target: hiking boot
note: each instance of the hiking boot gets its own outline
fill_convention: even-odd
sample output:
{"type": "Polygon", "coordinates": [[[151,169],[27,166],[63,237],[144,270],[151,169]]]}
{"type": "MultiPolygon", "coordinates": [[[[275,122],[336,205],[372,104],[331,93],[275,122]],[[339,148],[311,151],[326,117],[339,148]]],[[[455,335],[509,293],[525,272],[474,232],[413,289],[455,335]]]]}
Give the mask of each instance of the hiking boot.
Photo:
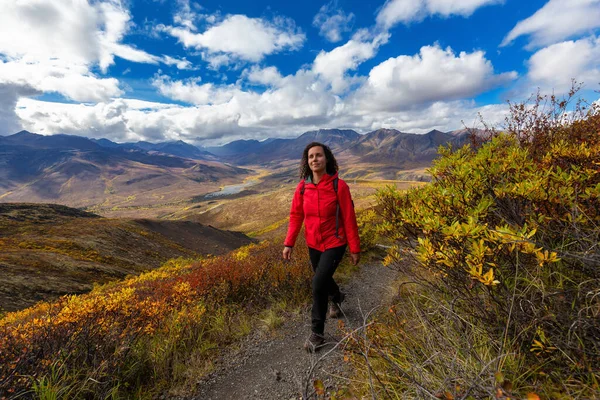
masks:
{"type": "Polygon", "coordinates": [[[321,334],[317,334],[319,333],[312,332],[308,339],[306,341],[304,345],[304,349],[308,352],[310,353],[318,351],[319,348],[323,346],[325,342],[325,337],[321,334]]]}
{"type": "Polygon", "coordinates": [[[343,316],[343,312],[340,307],[340,304],[344,301],[345,297],[345,294],[340,292],[339,297],[339,301],[337,302],[332,301],[330,305],[329,310],[328,316],[333,319],[340,318],[343,316]]]}

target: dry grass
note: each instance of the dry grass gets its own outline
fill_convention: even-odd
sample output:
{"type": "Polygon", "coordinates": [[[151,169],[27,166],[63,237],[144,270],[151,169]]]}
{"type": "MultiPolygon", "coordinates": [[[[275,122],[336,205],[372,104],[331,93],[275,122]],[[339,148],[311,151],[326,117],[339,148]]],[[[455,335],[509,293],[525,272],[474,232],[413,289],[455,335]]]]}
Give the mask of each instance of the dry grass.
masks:
{"type": "MultiPolygon", "coordinates": [[[[409,282],[403,282],[393,306],[381,313],[369,326],[352,336],[352,345],[348,347],[347,357],[354,365],[357,375],[349,390],[358,395],[372,395],[377,398],[394,398],[411,399],[434,398],[446,399],[493,398],[502,391],[498,392],[500,382],[496,382],[497,365],[504,360],[505,375],[514,379],[510,365],[521,362],[518,356],[501,352],[499,344],[484,340],[484,328],[452,311],[452,304],[443,298],[433,296],[426,290],[409,282]]],[[[520,382],[514,381],[515,386],[520,382]]]]}

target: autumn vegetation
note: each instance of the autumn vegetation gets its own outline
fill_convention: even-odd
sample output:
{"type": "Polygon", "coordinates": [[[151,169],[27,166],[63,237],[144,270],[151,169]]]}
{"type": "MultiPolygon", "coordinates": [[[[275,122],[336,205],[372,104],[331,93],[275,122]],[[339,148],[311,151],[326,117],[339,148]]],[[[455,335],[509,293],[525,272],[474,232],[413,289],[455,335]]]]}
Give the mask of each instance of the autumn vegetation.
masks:
{"type": "Polygon", "coordinates": [[[352,391],[380,398],[499,399],[600,399],[600,193],[600,108],[581,101],[575,104],[552,97],[536,96],[526,103],[510,104],[510,114],[502,130],[489,129],[473,137],[473,143],[460,149],[442,148],[431,170],[432,182],[427,186],[404,192],[391,188],[378,192],[379,219],[375,223],[378,233],[392,246],[386,257],[386,264],[404,273],[397,301],[380,319],[354,338],[348,354],[359,373],[352,391]]]}
{"type": "Polygon", "coordinates": [[[54,303],[41,303],[34,307],[4,316],[0,323],[0,394],[7,396],[43,397],[50,394],[56,398],[127,398],[144,392],[148,396],[161,390],[183,386],[210,370],[214,349],[228,345],[251,330],[265,309],[278,302],[303,303],[310,292],[310,274],[307,257],[300,252],[293,261],[285,264],[281,259],[279,244],[263,244],[244,247],[228,255],[191,262],[187,260],[174,260],[161,268],[121,282],[102,286],[85,295],[67,296],[54,303]]]}

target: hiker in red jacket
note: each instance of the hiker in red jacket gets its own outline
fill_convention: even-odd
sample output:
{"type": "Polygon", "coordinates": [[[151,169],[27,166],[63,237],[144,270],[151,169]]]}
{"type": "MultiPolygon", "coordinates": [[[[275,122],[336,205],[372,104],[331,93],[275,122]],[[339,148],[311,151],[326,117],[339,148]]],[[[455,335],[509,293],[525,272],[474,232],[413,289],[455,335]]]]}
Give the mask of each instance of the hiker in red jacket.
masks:
{"type": "Polygon", "coordinates": [[[312,285],[313,298],[312,315],[312,332],[304,347],[309,352],[315,351],[325,343],[324,326],[327,312],[328,300],[332,301],[329,313],[329,318],[339,318],[343,314],[339,306],[345,296],[333,279],[333,275],[343,256],[347,246],[349,247],[351,260],[355,266],[360,260],[360,243],[357,224],[352,200],[348,185],[338,177],[338,165],[329,147],[320,143],[314,142],[307,145],[303,153],[300,170],[301,181],[296,188],[292,202],[288,232],[284,242],[283,259],[290,260],[295,242],[303,222],[305,226],[305,237],[314,274],[312,285]]]}

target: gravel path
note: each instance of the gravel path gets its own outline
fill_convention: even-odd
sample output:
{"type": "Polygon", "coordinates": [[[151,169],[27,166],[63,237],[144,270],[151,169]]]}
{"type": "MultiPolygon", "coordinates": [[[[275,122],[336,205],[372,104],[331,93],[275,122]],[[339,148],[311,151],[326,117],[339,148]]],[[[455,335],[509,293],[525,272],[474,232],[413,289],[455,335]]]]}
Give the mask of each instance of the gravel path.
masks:
{"type": "MultiPolygon", "coordinates": [[[[328,320],[326,326],[326,336],[328,344],[315,354],[309,354],[303,349],[303,345],[310,331],[310,310],[308,306],[300,315],[291,316],[275,333],[267,334],[258,332],[252,335],[242,343],[240,349],[224,356],[219,362],[215,371],[198,384],[198,392],[188,400],[236,400],[301,399],[311,391],[313,379],[321,379],[327,388],[334,389],[348,373],[339,348],[335,346],[342,337],[336,320],[328,320]]],[[[356,329],[364,324],[364,316],[375,308],[386,305],[392,298],[394,294],[391,284],[396,276],[396,272],[385,267],[379,262],[373,261],[362,265],[360,271],[345,285],[340,289],[348,295],[342,306],[345,313],[344,323],[347,329],[356,329]]]]}

